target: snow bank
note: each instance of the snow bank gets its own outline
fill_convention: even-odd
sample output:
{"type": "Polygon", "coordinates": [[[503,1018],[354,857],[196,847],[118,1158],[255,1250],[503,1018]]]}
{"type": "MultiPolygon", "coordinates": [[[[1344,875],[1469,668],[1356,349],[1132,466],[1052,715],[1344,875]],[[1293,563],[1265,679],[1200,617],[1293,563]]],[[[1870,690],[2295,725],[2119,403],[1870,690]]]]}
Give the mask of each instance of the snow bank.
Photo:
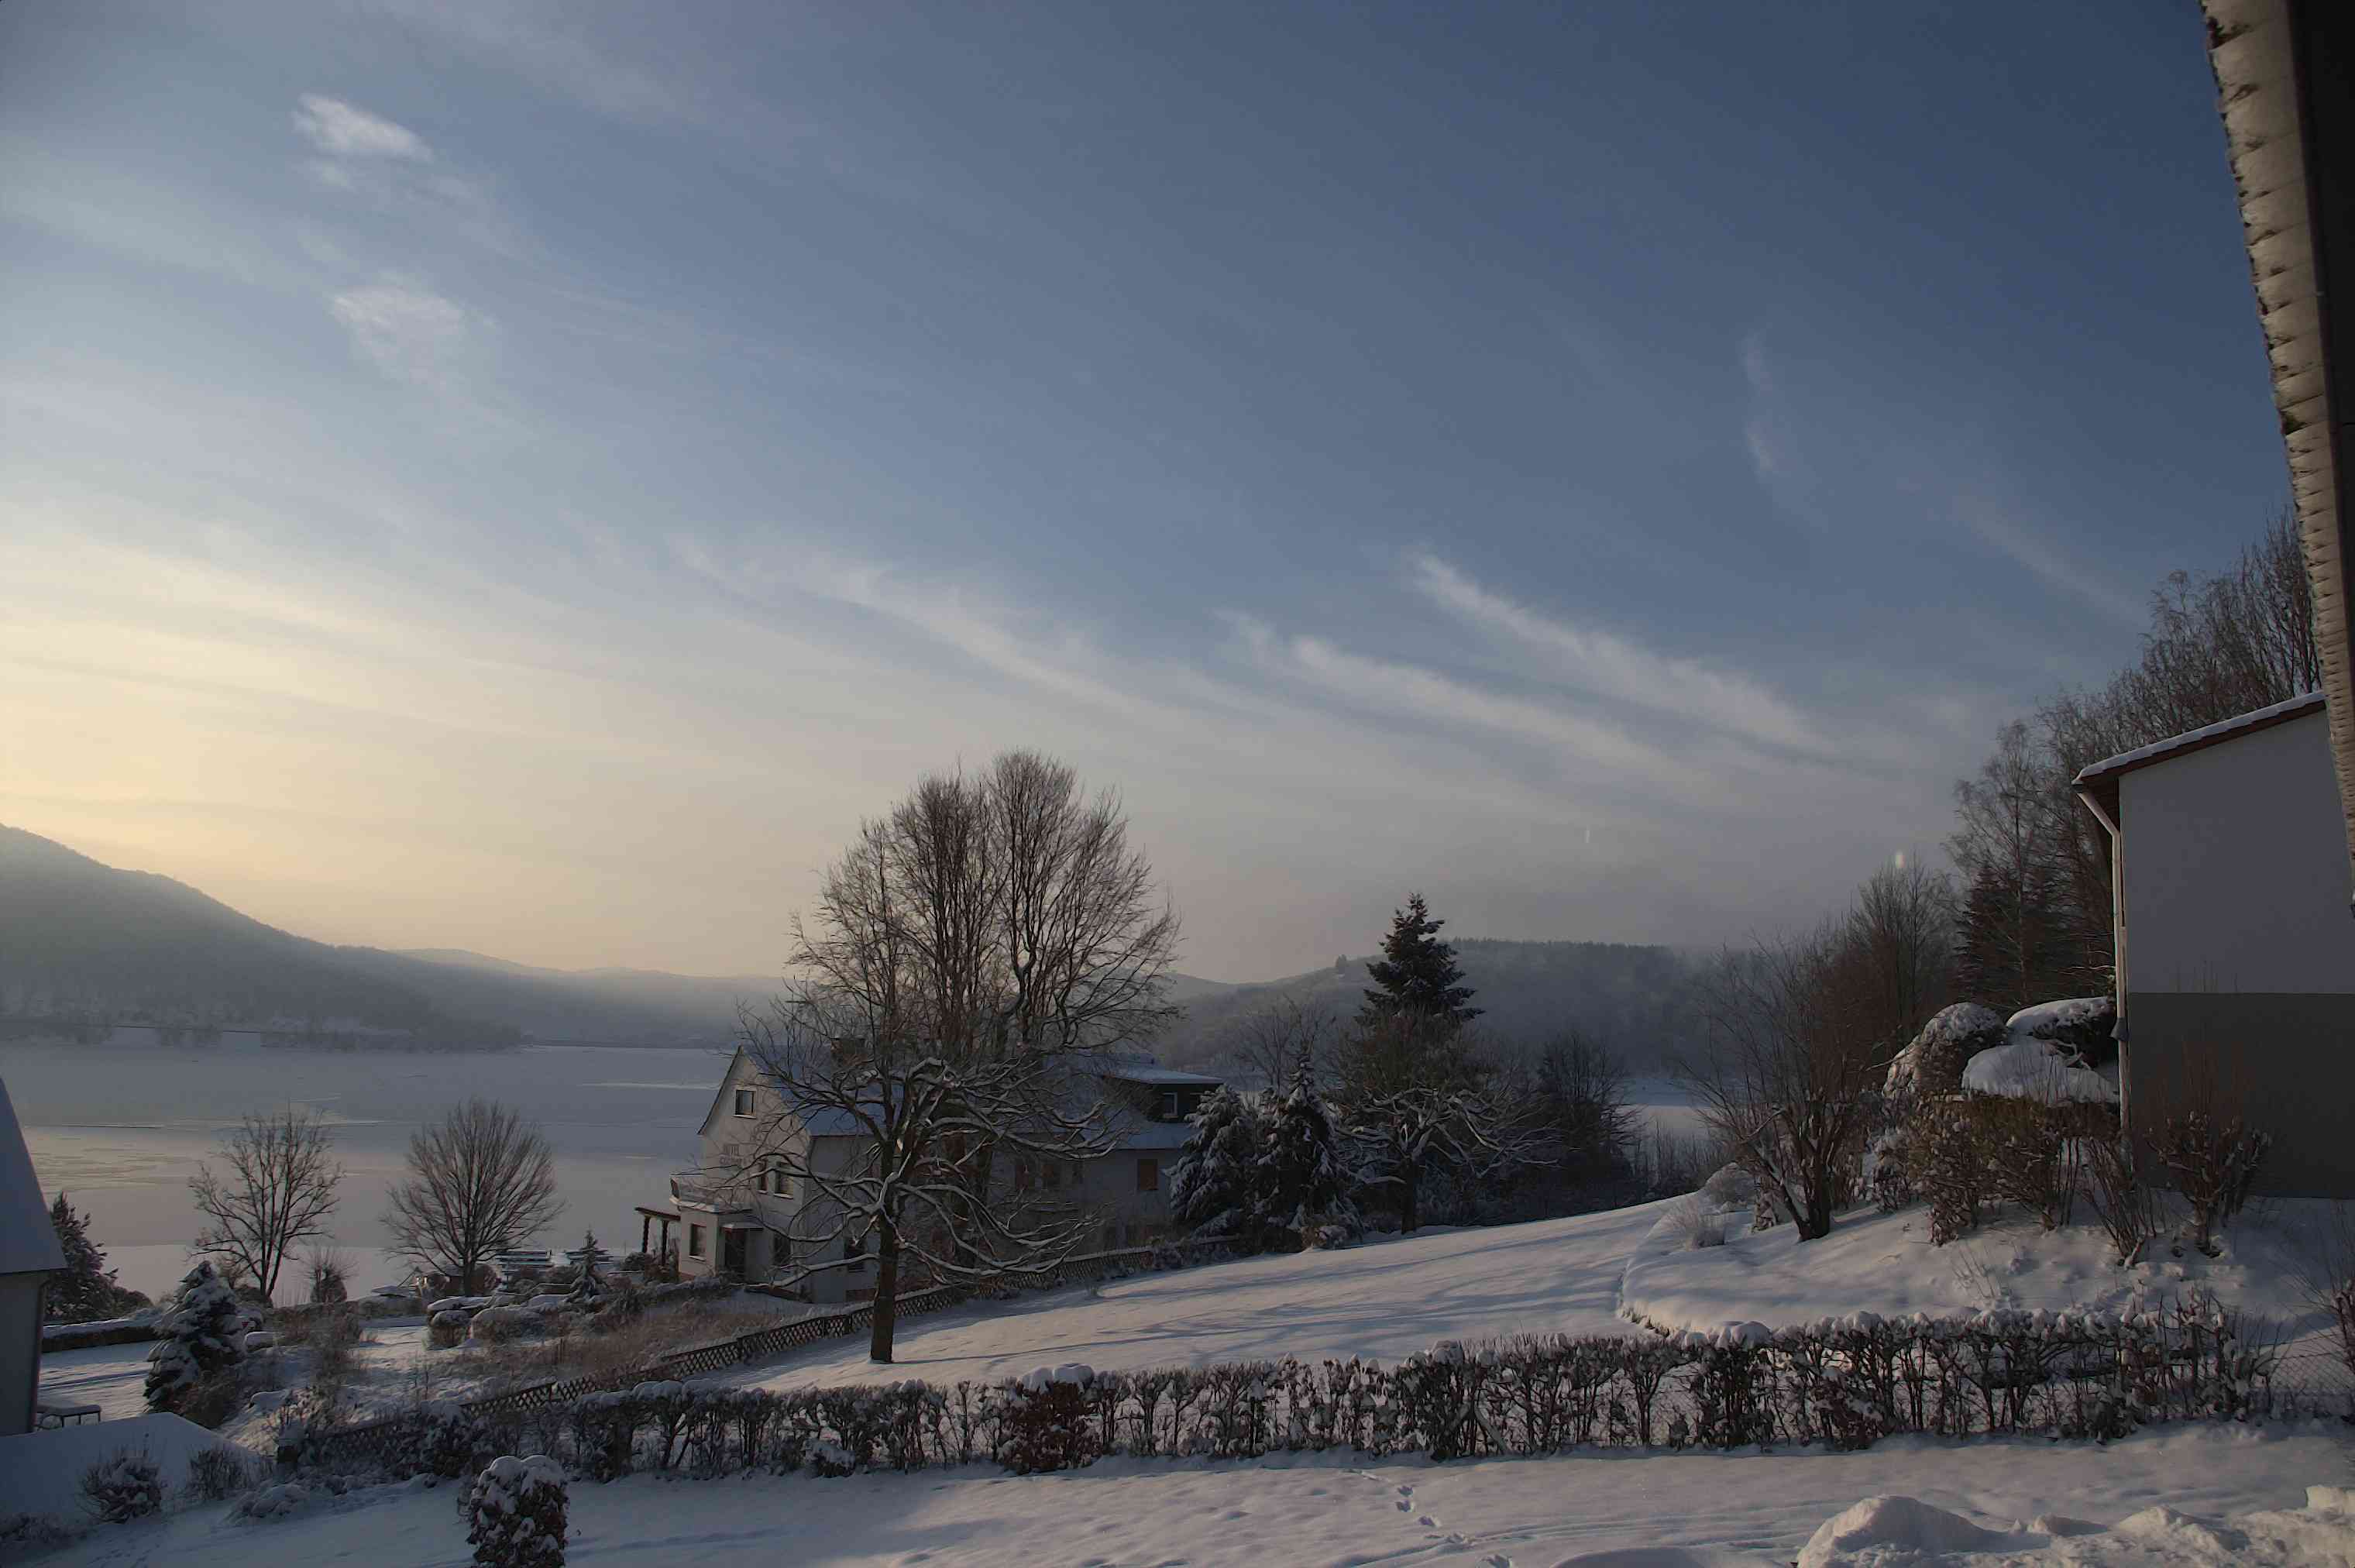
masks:
{"type": "Polygon", "coordinates": [[[163,1483],[169,1489],[186,1483],[189,1456],[206,1448],[226,1448],[246,1461],[251,1455],[176,1414],[150,1414],[137,1417],[0,1437],[0,1519],[18,1512],[52,1517],[76,1523],[84,1522],[78,1483],[85,1469],[123,1449],[144,1454],[157,1465],[163,1483]]]}
{"type": "Polygon", "coordinates": [[[1821,1525],[1798,1557],[1798,1568],[1992,1568],[2000,1565],[2061,1563],[2099,1568],[2223,1568],[2355,1562],[2355,1492],[2333,1486],[2309,1486],[2305,1508],[2253,1512],[2224,1520],[2201,1519],[2164,1506],[2145,1509],[2108,1528],[2066,1517],[2043,1516],[2023,1528],[1998,1529],[1982,1526],[1958,1513],[1903,1496],[1869,1498],[1821,1525]]]}

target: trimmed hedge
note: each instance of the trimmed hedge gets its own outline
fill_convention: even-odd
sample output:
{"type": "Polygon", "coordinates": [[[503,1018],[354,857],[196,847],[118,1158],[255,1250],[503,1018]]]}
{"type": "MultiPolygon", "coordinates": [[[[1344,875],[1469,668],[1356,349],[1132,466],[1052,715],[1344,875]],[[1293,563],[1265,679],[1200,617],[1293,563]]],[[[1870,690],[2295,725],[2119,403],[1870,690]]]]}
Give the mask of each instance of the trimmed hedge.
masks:
{"type": "Polygon", "coordinates": [[[1581,1447],[1714,1449],[1806,1443],[1855,1450],[1898,1434],[2108,1439],[2151,1422],[2256,1418],[2276,1412],[2274,1348],[2211,1298],[2191,1296],[2161,1311],[2114,1316],[1997,1311],[1965,1319],[1851,1317],[1774,1332],[1753,1323],[1710,1333],[1648,1333],[1620,1338],[1540,1336],[1472,1347],[1449,1341],[1389,1368],[1368,1360],[1279,1361],[1110,1373],[1067,1366],[996,1383],[891,1384],[777,1392],[653,1381],[523,1415],[508,1434],[600,1482],[644,1469],[698,1475],[904,1470],[990,1460],[1018,1473],[1082,1467],[1103,1456],[1252,1458],[1272,1452],[1346,1448],[1374,1456],[1420,1452],[1435,1458],[1552,1454],[1581,1447]]]}

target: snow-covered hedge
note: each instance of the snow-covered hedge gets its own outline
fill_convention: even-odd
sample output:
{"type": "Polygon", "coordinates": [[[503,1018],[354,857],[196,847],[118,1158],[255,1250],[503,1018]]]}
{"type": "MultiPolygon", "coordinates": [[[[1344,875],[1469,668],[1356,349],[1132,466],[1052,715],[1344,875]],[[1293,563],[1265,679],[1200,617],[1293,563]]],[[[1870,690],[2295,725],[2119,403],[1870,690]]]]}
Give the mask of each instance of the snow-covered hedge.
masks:
{"type": "Polygon", "coordinates": [[[523,1416],[508,1435],[601,1481],[637,1470],[837,1474],[993,1461],[1021,1472],[1081,1467],[1106,1455],[1252,1457],[1270,1452],[1346,1448],[1376,1455],[1545,1455],[1583,1446],[1702,1448],[1807,1443],[1858,1449],[1896,1434],[2107,1438],[2150,1421],[2253,1418],[2275,1412],[2272,1348],[2210,1298],[2193,1296],[2162,1311],[2114,1316],[1997,1311],[1962,1319],[1850,1317],[1774,1331],[1752,1322],[1709,1332],[1582,1338],[1542,1336],[1474,1347],[1450,1342],[1391,1367],[1365,1360],[1283,1361],[1131,1371],[1044,1368],[1023,1378],[942,1388],[919,1382],[779,1392],[655,1381],[523,1416]]]}

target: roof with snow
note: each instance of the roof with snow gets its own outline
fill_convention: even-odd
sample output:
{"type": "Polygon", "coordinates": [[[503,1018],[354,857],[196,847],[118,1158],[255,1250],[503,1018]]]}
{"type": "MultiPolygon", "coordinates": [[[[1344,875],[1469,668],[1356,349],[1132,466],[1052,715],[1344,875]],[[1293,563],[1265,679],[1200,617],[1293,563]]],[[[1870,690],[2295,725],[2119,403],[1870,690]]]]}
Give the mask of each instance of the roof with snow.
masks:
{"type": "Polygon", "coordinates": [[[1163,1087],[1219,1087],[1223,1081],[1217,1077],[1183,1070],[1164,1067],[1152,1063],[1138,1064],[1121,1062],[1106,1069],[1099,1075],[1112,1081],[1163,1087]]]}
{"type": "Polygon", "coordinates": [[[2325,695],[2318,690],[2113,756],[2087,766],[2077,774],[2073,784],[2080,795],[2093,795],[2114,823],[2117,814],[2118,780],[2126,773],[2201,749],[2251,734],[2324,710],[2325,695]]]}
{"type": "Polygon", "coordinates": [[[66,1263],[4,1082],[0,1082],[0,1275],[61,1270],[66,1263]]]}

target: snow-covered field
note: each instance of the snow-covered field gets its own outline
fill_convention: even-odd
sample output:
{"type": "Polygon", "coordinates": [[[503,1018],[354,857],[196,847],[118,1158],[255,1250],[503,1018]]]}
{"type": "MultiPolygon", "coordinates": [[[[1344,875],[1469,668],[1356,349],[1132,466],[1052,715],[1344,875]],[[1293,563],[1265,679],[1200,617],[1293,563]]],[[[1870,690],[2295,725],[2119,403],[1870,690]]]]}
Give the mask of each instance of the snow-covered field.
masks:
{"type": "Polygon", "coordinates": [[[775,1388],[917,1377],[938,1384],[1020,1375],[1037,1366],[1076,1361],[1108,1370],[1279,1358],[1369,1357],[1394,1361],[1444,1339],[1475,1339],[1528,1332],[1614,1334],[1638,1331],[1618,1316],[1620,1272],[1659,1211],[1647,1206],[1511,1226],[1433,1232],[1336,1251],[1263,1257],[1149,1275],[908,1320],[900,1325],[894,1366],[869,1364],[864,1337],[814,1345],[790,1359],[723,1374],[735,1381],[775,1388]]]}
{"type": "MultiPolygon", "coordinates": [[[[638,1475],[608,1486],[572,1484],[570,1561],[618,1567],[735,1559],[830,1565],[926,1563],[1034,1568],[1046,1564],[1359,1564],[1429,1561],[1632,1568],[1790,1564],[1823,1524],[1866,1497],[1909,1495],[2006,1532],[2053,1514],[2106,1526],[2157,1504],[2198,1516],[2301,1507],[2308,1484],[2342,1485],[2350,1471],[2342,1429],[2184,1429],[2144,1435],[2110,1446],[1899,1442],[1855,1455],[1585,1456],[1444,1465],[1320,1455],[1252,1464],[1107,1460],[1085,1470],[1018,1478],[992,1471],[693,1482],[638,1475]]],[[[316,1503],[288,1520],[240,1523],[219,1504],[99,1531],[48,1561],[113,1565],[169,1562],[176,1568],[395,1563],[455,1567],[469,1559],[452,1490],[388,1488],[316,1503]]],[[[2114,1561],[2159,1564],[2230,1562],[2233,1557],[2143,1552],[2114,1561]]]]}

